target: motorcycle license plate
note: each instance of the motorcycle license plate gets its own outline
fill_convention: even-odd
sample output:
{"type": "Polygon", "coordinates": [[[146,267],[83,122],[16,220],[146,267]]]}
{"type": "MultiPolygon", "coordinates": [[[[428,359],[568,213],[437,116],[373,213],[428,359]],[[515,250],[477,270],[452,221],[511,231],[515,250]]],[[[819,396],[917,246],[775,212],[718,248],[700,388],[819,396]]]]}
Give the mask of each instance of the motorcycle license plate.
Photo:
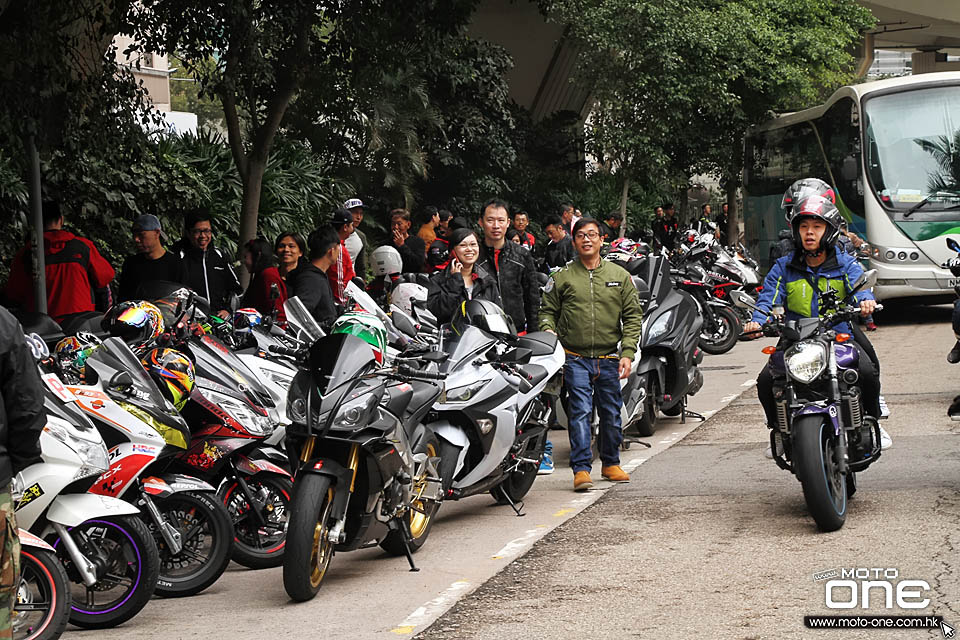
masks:
{"type": "Polygon", "coordinates": [[[960,278],[953,278],[948,281],[948,288],[952,288],[957,286],[960,285],[960,278]]]}

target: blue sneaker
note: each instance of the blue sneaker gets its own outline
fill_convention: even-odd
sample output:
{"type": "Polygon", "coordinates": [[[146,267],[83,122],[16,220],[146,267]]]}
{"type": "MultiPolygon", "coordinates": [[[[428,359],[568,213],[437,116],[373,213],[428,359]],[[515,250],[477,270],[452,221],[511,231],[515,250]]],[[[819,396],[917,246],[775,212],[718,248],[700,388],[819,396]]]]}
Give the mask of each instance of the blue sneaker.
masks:
{"type": "Polygon", "coordinates": [[[552,443],[548,440],[545,446],[543,456],[538,471],[537,475],[548,475],[554,473],[554,464],[552,455],[553,449],[552,443]]]}

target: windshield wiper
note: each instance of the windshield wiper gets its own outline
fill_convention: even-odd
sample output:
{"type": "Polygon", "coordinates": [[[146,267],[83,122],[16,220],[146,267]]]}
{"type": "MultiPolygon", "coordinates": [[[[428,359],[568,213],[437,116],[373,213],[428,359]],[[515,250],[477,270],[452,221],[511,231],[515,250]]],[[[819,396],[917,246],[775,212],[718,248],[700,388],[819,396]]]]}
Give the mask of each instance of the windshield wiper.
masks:
{"type": "MultiPolygon", "coordinates": [[[[951,196],[955,198],[960,198],[960,192],[954,191],[939,191],[929,195],[914,205],[909,209],[903,213],[903,218],[907,218],[919,209],[923,207],[936,198],[951,196]]],[[[960,208],[960,205],[952,205],[943,209],[948,210],[960,208]]]]}

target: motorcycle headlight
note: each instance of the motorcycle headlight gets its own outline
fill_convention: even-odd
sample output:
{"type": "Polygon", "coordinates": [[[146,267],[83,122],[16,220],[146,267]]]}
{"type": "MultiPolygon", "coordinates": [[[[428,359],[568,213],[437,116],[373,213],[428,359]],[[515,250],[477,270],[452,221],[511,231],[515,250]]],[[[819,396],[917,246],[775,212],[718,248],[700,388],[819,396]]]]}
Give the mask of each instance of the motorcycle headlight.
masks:
{"type": "Polygon", "coordinates": [[[825,347],[821,343],[808,341],[798,343],[789,349],[785,355],[785,362],[787,370],[791,377],[803,383],[809,383],[822,374],[826,367],[827,360],[825,347]]]}
{"type": "Polygon", "coordinates": [[[333,429],[347,430],[354,430],[362,427],[369,423],[370,418],[378,404],[378,398],[376,394],[368,393],[344,403],[339,407],[333,419],[332,426],[333,429]]]}
{"type": "Polygon", "coordinates": [[[450,389],[446,389],[440,399],[441,404],[452,402],[466,402],[470,400],[480,393],[484,387],[491,381],[488,379],[457,387],[450,389]]]}
{"type": "Polygon", "coordinates": [[[675,313],[675,309],[671,309],[655,320],[653,324],[649,328],[647,334],[647,342],[654,342],[662,336],[667,333],[673,320],[675,313]]]}
{"type": "Polygon", "coordinates": [[[66,421],[54,416],[48,416],[48,422],[44,428],[45,432],[75,452],[81,460],[82,465],[75,475],[73,480],[91,476],[98,476],[109,469],[109,462],[107,449],[99,433],[95,431],[89,434],[80,431],[66,421]]]}
{"type": "Polygon", "coordinates": [[[233,419],[244,426],[253,436],[267,436],[272,433],[275,426],[268,416],[260,414],[236,398],[205,388],[200,388],[201,394],[209,401],[217,405],[233,419]]]}

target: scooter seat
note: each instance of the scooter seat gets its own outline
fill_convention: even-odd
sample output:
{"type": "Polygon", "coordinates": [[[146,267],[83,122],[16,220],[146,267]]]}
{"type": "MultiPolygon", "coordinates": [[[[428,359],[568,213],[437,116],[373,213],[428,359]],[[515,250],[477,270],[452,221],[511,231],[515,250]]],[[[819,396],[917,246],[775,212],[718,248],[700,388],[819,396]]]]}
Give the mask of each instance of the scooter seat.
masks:
{"type": "Polygon", "coordinates": [[[532,356],[541,356],[553,354],[556,349],[558,339],[556,335],[552,333],[543,331],[540,331],[527,334],[518,338],[518,346],[530,349],[532,356]]]}

